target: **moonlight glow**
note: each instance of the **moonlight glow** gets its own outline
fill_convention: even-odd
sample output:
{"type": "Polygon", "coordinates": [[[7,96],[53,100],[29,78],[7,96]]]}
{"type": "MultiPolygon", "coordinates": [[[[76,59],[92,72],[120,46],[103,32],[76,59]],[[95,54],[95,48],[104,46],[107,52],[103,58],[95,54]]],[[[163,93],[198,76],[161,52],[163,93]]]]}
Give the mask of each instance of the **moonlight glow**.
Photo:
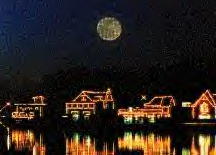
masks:
{"type": "Polygon", "coordinates": [[[121,35],[122,29],[120,22],[116,19],[112,17],[106,17],[102,19],[98,22],[97,29],[97,31],[101,39],[108,41],[112,41],[115,40],[121,35]]]}

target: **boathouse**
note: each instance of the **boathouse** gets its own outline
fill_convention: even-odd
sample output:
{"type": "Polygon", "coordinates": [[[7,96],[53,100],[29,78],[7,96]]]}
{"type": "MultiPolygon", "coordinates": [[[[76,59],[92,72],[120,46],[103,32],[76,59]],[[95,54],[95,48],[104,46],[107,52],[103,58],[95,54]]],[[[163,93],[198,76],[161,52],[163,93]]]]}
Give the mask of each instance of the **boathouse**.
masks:
{"type": "Polygon", "coordinates": [[[191,104],[192,118],[195,119],[215,119],[216,117],[216,94],[211,93],[211,91],[209,90],[207,90],[203,93],[202,93],[200,97],[192,104],[191,104]]]}
{"type": "Polygon", "coordinates": [[[65,107],[66,115],[69,115],[73,117],[75,121],[76,120],[77,120],[81,114],[85,117],[83,118],[89,118],[90,115],[95,113],[97,110],[104,109],[114,109],[114,102],[112,94],[111,89],[107,89],[106,91],[87,91],[85,90],[81,92],[78,96],[71,101],[66,103],[65,102],[65,107]]]}
{"type": "Polygon", "coordinates": [[[125,122],[132,122],[133,119],[138,122],[144,118],[154,119],[157,118],[169,118],[171,117],[171,113],[172,107],[176,105],[175,101],[173,96],[156,96],[149,102],[144,104],[144,106],[142,107],[133,108],[131,107],[127,109],[119,109],[118,111],[118,115],[124,117],[125,122]]]}
{"type": "Polygon", "coordinates": [[[33,102],[31,103],[16,103],[12,106],[14,107],[12,113],[11,117],[14,119],[18,120],[19,119],[25,119],[29,120],[37,118],[40,118],[44,116],[44,112],[46,104],[44,103],[45,97],[41,96],[36,96],[32,98],[33,100],[33,102]]]}

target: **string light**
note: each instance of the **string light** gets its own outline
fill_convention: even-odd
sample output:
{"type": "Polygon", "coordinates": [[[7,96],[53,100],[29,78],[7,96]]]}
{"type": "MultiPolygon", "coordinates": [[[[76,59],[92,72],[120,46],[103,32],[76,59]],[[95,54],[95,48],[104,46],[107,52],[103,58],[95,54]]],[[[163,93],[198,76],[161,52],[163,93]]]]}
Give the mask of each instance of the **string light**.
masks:
{"type": "Polygon", "coordinates": [[[125,119],[132,118],[156,118],[167,117],[171,117],[171,108],[176,105],[174,98],[171,96],[155,96],[149,103],[143,104],[145,105],[141,108],[131,108],[131,107],[128,109],[120,109],[118,110],[118,114],[119,116],[123,116],[125,119]],[[164,103],[167,101],[168,101],[168,103],[164,103]]]}
{"type": "Polygon", "coordinates": [[[103,109],[105,109],[109,108],[109,104],[111,108],[114,109],[114,102],[110,88],[108,88],[107,91],[101,91],[103,92],[97,91],[87,91],[85,90],[80,93],[77,97],[70,102],[65,103],[65,106],[66,114],[71,114],[74,119],[77,119],[81,111],[87,119],[91,113],[95,113],[96,109],[96,106],[100,104],[101,105],[103,109]]]}
{"type": "Polygon", "coordinates": [[[147,99],[146,95],[141,95],[141,100],[146,100],[147,99]]]}
{"type": "Polygon", "coordinates": [[[41,96],[35,96],[31,98],[35,101],[32,103],[28,103],[30,104],[26,103],[28,104],[22,103],[15,104],[13,105],[17,108],[15,108],[15,112],[14,110],[11,115],[13,117],[11,118],[18,119],[26,119],[30,120],[35,118],[36,114],[35,115],[36,111],[39,111],[39,116],[42,117],[43,117],[44,106],[45,108],[46,104],[44,104],[45,97],[41,96]]]}
{"type": "Polygon", "coordinates": [[[195,118],[202,119],[209,119],[214,117],[215,119],[215,116],[211,115],[211,109],[216,112],[215,107],[216,109],[216,102],[214,98],[215,96],[215,94],[213,94],[209,91],[211,90],[207,90],[195,101],[196,102],[190,105],[192,106],[190,106],[192,110],[192,118],[195,119],[195,118]]]}

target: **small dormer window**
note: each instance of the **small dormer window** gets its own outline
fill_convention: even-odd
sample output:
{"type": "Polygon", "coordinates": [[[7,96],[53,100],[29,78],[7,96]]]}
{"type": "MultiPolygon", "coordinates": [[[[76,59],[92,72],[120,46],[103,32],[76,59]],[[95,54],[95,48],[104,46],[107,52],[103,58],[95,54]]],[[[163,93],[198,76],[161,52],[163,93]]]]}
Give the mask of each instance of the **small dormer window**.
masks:
{"type": "Polygon", "coordinates": [[[86,97],[83,96],[81,99],[82,102],[86,102],[86,97]]]}
{"type": "Polygon", "coordinates": [[[34,100],[34,103],[38,103],[43,104],[45,99],[43,96],[35,96],[31,98],[34,100]]]}

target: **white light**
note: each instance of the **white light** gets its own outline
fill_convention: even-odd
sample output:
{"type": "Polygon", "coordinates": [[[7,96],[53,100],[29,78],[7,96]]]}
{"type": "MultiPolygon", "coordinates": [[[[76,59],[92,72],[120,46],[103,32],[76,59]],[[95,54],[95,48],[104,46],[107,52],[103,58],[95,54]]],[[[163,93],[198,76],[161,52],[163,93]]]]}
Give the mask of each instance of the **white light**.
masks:
{"type": "Polygon", "coordinates": [[[182,107],[190,107],[192,103],[190,102],[182,102],[182,107]]]}
{"type": "Polygon", "coordinates": [[[210,119],[212,117],[209,115],[199,115],[199,119],[210,119]]]}
{"type": "Polygon", "coordinates": [[[133,108],[131,107],[128,108],[130,113],[131,112],[133,111],[133,108]]]}

